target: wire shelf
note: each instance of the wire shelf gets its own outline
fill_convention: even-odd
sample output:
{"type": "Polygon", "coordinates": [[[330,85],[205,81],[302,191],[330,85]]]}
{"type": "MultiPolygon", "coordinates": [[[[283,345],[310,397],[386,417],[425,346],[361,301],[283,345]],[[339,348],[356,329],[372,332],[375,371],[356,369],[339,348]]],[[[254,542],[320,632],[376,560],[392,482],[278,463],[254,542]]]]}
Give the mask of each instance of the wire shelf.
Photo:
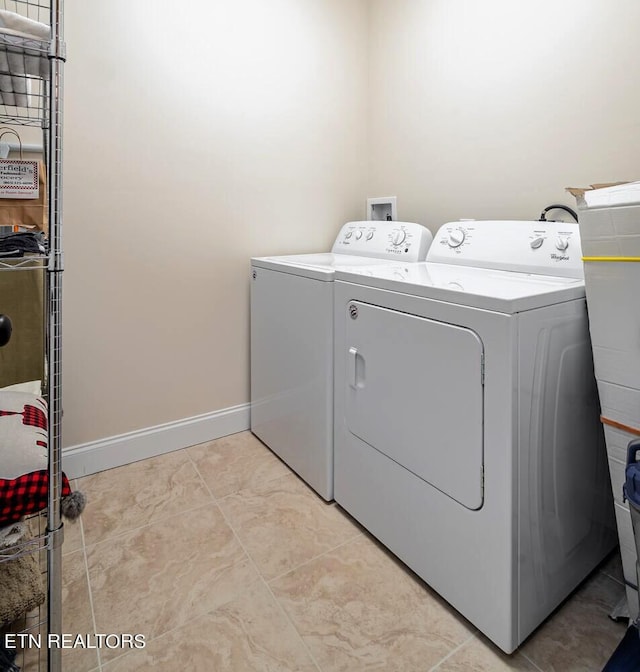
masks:
{"type": "Polygon", "coordinates": [[[0,0],[0,122],[26,126],[46,126],[47,96],[47,81],[50,77],[49,55],[51,51],[50,7],[48,2],[21,2],[17,0],[0,0]]]}
{"type": "Polygon", "coordinates": [[[23,257],[6,259],[0,260],[0,271],[16,271],[23,270],[46,269],[49,263],[49,257],[46,255],[26,255],[23,257]]]}
{"type": "Polygon", "coordinates": [[[41,512],[26,519],[29,531],[26,539],[12,547],[0,550],[0,563],[16,560],[24,556],[36,554],[35,571],[40,578],[40,588],[44,596],[44,602],[21,614],[11,623],[5,623],[0,629],[0,637],[4,642],[6,634],[11,638],[17,654],[15,664],[25,672],[43,672],[48,669],[47,648],[41,644],[46,641],[48,630],[48,600],[46,588],[47,584],[47,554],[50,544],[50,537],[46,529],[46,512],[41,512]],[[29,646],[36,643],[40,646],[29,646]]]}
{"type": "Polygon", "coordinates": [[[45,550],[49,547],[49,541],[48,536],[44,534],[45,535],[33,537],[27,541],[15,543],[15,545],[0,549],[0,564],[21,558],[21,557],[45,550]]]}
{"type": "Polygon", "coordinates": [[[46,127],[47,109],[48,101],[47,86],[44,80],[28,76],[2,73],[3,53],[3,48],[0,44],[0,123],[22,126],[46,127]]]}
{"type": "MultiPolygon", "coordinates": [[[[46,341],[46,395],[49,407],[48,458],[49,489],[47,510],[34,518],[39,526],[37,533],[32,529],[32,538],[0,551],[0,567],[25,556],[38,558],[36,574],[42,578],[45,589],[45,602],[7,630],[0,630],[38,639],[62,632],[61,600],[62,596],[61,547],[63,536],[61,520],[61,347],[62,251],[61,247],[62,117],[63,67],[65,57],[63,30],[63,0],[0,0],[0,124],[38,127],[42,129],[43,143],[43,157],[47,170],[49,231],[43,254],[27,254],[19,258],[0,257],[0,271],[45,269],[46,341]]],[[[16,664],[23,670],[58,672],[62,670],[61,649],[27,646],[19,654],[16,664]]]]}

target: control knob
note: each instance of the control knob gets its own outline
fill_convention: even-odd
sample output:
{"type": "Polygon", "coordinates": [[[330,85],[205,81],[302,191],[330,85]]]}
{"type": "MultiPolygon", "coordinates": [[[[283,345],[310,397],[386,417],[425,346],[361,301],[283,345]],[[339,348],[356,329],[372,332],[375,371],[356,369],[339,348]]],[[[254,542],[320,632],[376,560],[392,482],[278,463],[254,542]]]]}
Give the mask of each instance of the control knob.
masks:
{"type": "Polygon", "coordinates": [[[403,230],[395,230],[392,235],[392,241],[391,241],[394,246],[399,246],[405,241],[406,237],[406,232],[403,230]]]}
{"type": "Polygon", "coordinates": [[[345,239],[350,239],[352,237],[353,233],[352,231],[347,231],[345,235],[345,239]]]}
{"type": "Polygon", "coordinates": [[[544,241],[544,239],[542,236],[538,236],[529,242],[532,249],[537,249],[541,247],[544,241]]]}
{"type": "Polygon", "coordinates": [[[449,247],[456,248],[460,246],[465,241],[466,235],[465,231],[461,229],[455,229],[449,233],[448,242],[449,247]]]}
{"type": "Polygon", "coordinates": [[[559,235],[556,241],[556,248],[560,251],[566,251],[569,246],[569,239],[565,237],[559,235]]]}
{"type": "Polygon", "coordinates": [[[363,232],[359,230],[355,234],[355,238],[356,240],[360,240],[362,238],[363,234],[363,232]]]}
{"type": "Polygon", "coordinates": [[[370,240],[372,239],[374,235],[374,231],[371,231],[367,233],[366,240],[370,240]]]}

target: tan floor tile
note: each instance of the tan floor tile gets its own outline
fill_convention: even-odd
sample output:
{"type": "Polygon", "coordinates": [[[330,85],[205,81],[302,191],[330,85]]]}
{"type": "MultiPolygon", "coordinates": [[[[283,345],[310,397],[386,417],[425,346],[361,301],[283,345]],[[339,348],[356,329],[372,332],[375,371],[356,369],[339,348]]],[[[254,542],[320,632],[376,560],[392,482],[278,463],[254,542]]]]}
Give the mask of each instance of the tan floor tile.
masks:
{"type": "MultiPolygon", "coordinates": [[[[69,635],[92,635],[94,632],[84,554],[83,550],[64,555],[62,563],[62,632],[69,635]]],[[[18,654],[16,662],[23,672],[40,672],[47,669],[47,609],[46,604],[30,613],[26,620],[21,622],[18,629],[22,629],[32,635],[40,635],[40,647],[34,646],[26,648],[18,654]]],[[[87,672],[94,669],[99,665],[96,649],[79,648],[63,648],[61,652],[62,668],[65,672],[87,672]]]]}
{"type": "Polygon", "coordinates": [[[242,432],[230,436],[189,448],[188,453],[195,463],[201,475],[216,498],[221,498],[245,488],[259,485],[289,473],[289,468],[261,442],[249,432],[242,432]]]}
{"type": "Polygon", "coordinates": [[[83,478],[79,482],[89,501],[83,515],[85,543],[89,545],[172,515],[186,511],[211,501],[209,493],[185,451],[171,453],[106,471],[83,478]]]}
{"type": "Polygon", "coordinates": [[[113,672],[140,672],[188,669],[192,672],[230,671],[237,672],[318,672],[299,637],[277,605],[263,583],[255,584],[240,596],[209,614],[198,619],[151,642],[142,650],[131,652],[107,665],[104,671],[113,672]]]}
{"type": "Polygon", "coordinates": [[[517,652],[511,655],[506,654],[496,647],[485,638],[478,638],[474,637],[434,669],[438,672],[506,672],[510,671],[523,672],[538,672],[537,668],[517,652]]]}
{"type": "MultiPolygon", "coordinates": [[[[599,671],[624,635],[625,625],[613,623],[607,616],[621,595],[621,565],[618,551],[512,657],[503,654],[446,604],[370,538],[336,506],[326,504],[249,432],[243,433],[78,480],[71,487],[84,491],[89,501],[83,518],[98,631],[145,634],[148,647],[140,651],[100,650],[107,672],[181,669],[251,672],[316,672],[300,634],[323,672],[426,672],[432,668],[440,672],[561,672],[599,671]],[[220,512],[219,505],[298,630],[298,635],[275,603],[220,512]],[[214,505],[202,479],[220,501],[214,505]]],[[[63,554],[64,632],[93,633],[80,523],[66,521],[63,554]]],[[[63,651],[64,672],[89,672],[98,666],[95,650],[76,649],[63,651]]]]}
{"type": "Polygon", "coordinates": [[[39,607],[31,611],[23,617],[9,626],[3,626],[2,631],[22,635],[28,635],[31,640],[27,643],[17,639],[7,642],[8,646],[15,655],[15,664],[24,672],[38,672],[46,668],[47,660],[46,635],[46,628],[43,624],[46,620],[47,607],[46,602],[39,607]],[[40,646],[34,640],[40,637],[40,646]]]}
{"type": "MultiPolygon", "coordinates": [[[[187,514],[156,522],[112,540],[89,547],[87,553],[96,622],[98,632],[142,634],[148,639],[156,637],[232,599],[254,581],[259,580],[255,570],[226,523],[217,505],[212,503],[187,514]]],[[[108,660],[123,652],[103,650],[102,655],[108,660]]]]}
{"type": "Polygon", "coordinates": [[[47,650],[43,648],[39,650],[33,649],[18,652],[14,662],[18,666],[22,672],[40,672],[47,669],[47,650]]]}
{"type": "Polygon", "coordinates": [[[624,635],[626,626],[611,620],[607,615],[620,597],[620,584],[598,571],[528,639],[520,650],[534,663],[546,672],[591,672],[600,671],[624,635]]]}
{"type": "MultiPolygon", "coordinates": [[[[73,520],[63,517],[64,529],[64,537],[63,554],[69,553],[83,547],[84,542],[83,539],[81,521],[82,515],[77,519],[73,520]]],[[[80,491],[86,496],[86,492],[78,479],[70,481],[70,485],[72,492],[80,491]]]]}
{"type": "MultiPolygon", "coordinates": [[[[84,552],[81,550],[64,556],[62,564],[62,605],[62,618],[63,633],[75,635],[95,634],[93,623],[85,561],[84,552]]],[[[65,672],[86,672],[95,668],[98,664],[97,653],[95,649],[84,648],[62,649],[62,665],[65,672]]]]}
{"type": "MultiPolygon", "coordinates": [[[[73,552],[83,547],[82,533],[80,519],[77,519],[72,521],[63,517],[64,531],[64,540],[62,550],[63,555],[73,552]]],[[[70,486],[72,491],[82,490],[77,480],[70,480],[70,486]]],[[[46,529],[46,512],[42,513],[42,529],[46,529]]]]}
{"type": "Polygon", "coordinates": [[[276,597],[284,607],[323,672],[362,672],[372,670],[388,672],[422,672],[428,670],[471,636],[472,630],[468,623],[369,538],[362,536],[270,583],[276,597]]]}
{"type": "Polygon", "coordinates": [[[337,507],[324,502],[292,473],[255,488],[242,490],[221,500],[220,505],[237,535],[265,578],[274,578],[360,534],[360,529],[337,507]]]}

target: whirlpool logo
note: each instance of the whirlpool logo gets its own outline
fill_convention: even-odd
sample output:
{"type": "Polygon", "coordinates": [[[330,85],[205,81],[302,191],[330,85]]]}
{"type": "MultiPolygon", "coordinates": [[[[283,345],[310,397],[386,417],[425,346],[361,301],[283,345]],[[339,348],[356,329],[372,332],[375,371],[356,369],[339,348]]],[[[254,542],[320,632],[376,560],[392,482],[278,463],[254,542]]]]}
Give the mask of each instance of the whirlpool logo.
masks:
{"type": "Polygon", "coordinates": [[[569,260],[569,256],[562,255],[556,254],[551,254],[551,259],[557,261],[567,261],[569,260]]]}

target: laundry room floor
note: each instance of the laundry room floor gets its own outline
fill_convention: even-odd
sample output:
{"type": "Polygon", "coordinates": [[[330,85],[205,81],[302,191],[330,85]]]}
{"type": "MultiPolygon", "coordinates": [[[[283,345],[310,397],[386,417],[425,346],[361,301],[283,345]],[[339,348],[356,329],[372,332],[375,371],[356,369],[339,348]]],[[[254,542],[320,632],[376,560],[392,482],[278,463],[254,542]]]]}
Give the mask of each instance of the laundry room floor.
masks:
{"type": "Polygon", "coordinates": [[[499,672],[503,670],[550,672],[599,672],[624,634],[625,627],[607,616],[622,595],[620,555],[614,554],[511,656],[506,656],[373,539],[336,505],[325,503],[249,432],[245,432],[80,479],[74,485],[86,493],[89,502],[80,522],[65,525],[63,569],[63,627],[64,633],[143,634],[147,645],[141,650],[65,648],[62,655],[64,672],[136,672],[184,669],[199,672],[363,672],[371,670],[386,672],[499,672]]]}

